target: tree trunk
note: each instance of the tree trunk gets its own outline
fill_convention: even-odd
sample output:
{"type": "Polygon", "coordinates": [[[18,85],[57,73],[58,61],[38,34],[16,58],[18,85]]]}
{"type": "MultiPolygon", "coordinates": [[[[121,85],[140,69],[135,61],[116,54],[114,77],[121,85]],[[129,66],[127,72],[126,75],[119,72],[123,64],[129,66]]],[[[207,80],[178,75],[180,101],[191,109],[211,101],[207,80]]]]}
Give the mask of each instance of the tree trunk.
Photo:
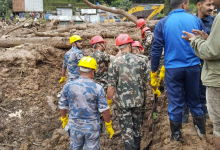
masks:
{"type": "Polygon", "coordinates": [[[129,14],[124,10],[120,8],[121,9],[112,9],[108,7],[101,5],[95,5],[86,0],[83,0],[83,2],[84,2],[89,6],[94,9],[99,9],[109,12],[117,14],[121,14],[122,15],[136,24],[137,24],[137,18],[134,16],[130,14],[129,14]]]}

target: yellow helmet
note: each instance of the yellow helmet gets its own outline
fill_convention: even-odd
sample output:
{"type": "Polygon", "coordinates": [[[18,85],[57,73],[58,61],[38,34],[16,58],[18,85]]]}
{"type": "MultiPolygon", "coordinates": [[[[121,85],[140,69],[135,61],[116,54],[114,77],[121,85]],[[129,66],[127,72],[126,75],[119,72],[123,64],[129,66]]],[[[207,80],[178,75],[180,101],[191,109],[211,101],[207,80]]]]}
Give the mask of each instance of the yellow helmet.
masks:
{"type": "Polygon", "coordinates": [[[95,59],[89,56],[85,57],[87,56],[83,57],[80,61],[78,65],[79,66],[92,69],[97,70],[97,63],[95,59]]]}
{"type": "Polygon", "coordinates": [[[78,35],[75,35],[71,36],[69,40],[70,41],[70,45],[71,44],[77,41],[82,40],[80,36],[78,35]]]}

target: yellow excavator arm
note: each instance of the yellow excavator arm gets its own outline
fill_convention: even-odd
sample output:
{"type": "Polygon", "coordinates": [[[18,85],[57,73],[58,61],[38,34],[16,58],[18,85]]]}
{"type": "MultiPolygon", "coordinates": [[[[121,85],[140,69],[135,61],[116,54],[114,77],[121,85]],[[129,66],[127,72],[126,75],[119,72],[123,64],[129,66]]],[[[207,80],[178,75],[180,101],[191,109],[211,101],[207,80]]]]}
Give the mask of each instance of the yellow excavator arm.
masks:
{"type": "MultiPolygon", "coordinates": [[[[154,10],[148,17],[146,20],[149,20],[159,13],[164,9],[164,4],[156,4],[154,5],[151,4],[147,5],[139,6],[131,8],[128,12],[128,14],[132,14],[136,12],[148,10],[154,10]]],[[[125,21],[126,19],[126,17],[125,17],[121,20],[125,21]]]]}

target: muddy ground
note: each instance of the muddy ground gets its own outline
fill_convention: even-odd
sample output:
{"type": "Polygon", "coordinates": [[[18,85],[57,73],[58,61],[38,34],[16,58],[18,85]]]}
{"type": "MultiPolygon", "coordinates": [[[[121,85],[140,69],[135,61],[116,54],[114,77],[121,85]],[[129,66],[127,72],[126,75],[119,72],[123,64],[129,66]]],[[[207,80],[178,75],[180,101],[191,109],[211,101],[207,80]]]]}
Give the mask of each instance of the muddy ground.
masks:
{"type": "MultiPolygon", "coordinates": [[[[23,44],[15,47],[7,48],[0,47],[0,131],[0,150],[65,150],[69,149],[69,137],[67,133],[65,133],[61,126],[60,115],[58,107],[58,103],[59,99],[57,95],[65,84],[59,84],[61,73],[62,62],[63,56],[68,49],[59,49],[51,46],[41,45],[41,43],[33,44],[27,44],[23,44]]],[[[207,136],[202,140],[199,139],[193,126],[192,120],[191,116],[188,124],[183,125],[182,133],[183,137],[182,143],[170,142],[170,134],[169,119],[167,113],[168,99],[165,91],[159,99],[155,133],[152,146],[149,148],[152,150],[169,150],[173,149],[180,150],[210,150],[214,149],[213,140],[213,128],[210,120],[207,121],[207,136]]],[[[114,110],[113,118],[113,127],[116,134],[112,139],[108,139],[107,135],[104,132],[101,137],[101,150],[123,150],[123,145],[120,134],[120,129],[118,125],[117,114],[117,110],[114,110]]],[[[149,86],[148,89],[148,95],[146,105],[145,121],[142,130],[142,149],[150,138],[149,128],[147,124],[148,117],[152,110],[153,98],[153,94],[149,86]]],[[[30,29],[19,29],[10,33],[10,36],[25,36],[28,38],[35,35],[22,32],[27,31],[30,29]]],[[[111,48],[114,43],[114,38],[106,38],[108,45],[107,52],[111,54],[115,55],[117,51],[116,47],[111,48]]],[[[88,41],[85,41],[86,45],[84,45],[83,51],[84,55],[88,55],[93,51],[89,46],[88,41]]],[[[134,33],[139,32],[133,26],[132,31],[134,33]]],[[[123,33],[120,26],[119,32],[123,33]]],[[[117,32],[117,26],[113,28],[117,32]]],[[[6,31],[0,29],[2,33],[6,31]]],[[[117,109],[114,105],[112,109],[117,109]]]]}

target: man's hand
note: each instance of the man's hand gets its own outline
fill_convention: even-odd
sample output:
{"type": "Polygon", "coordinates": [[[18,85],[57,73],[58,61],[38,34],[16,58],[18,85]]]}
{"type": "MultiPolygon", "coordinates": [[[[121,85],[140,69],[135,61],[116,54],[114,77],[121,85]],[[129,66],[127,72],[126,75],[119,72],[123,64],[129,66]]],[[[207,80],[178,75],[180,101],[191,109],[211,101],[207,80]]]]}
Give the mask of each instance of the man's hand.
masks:
{"type": "Polygon", "coordinates": [[[192,32],[196,35],[201,36],[204,40],[208,40],[207,39],[209,35],[204,32],[204,30],[200,31],[201,30],[192,29],[192,32]]]}
{"type": "Polygon", "coordinates": [[[65,118],[61,117],[61,121],[63,122],[62,127],[65,128],[66,124],[67,126],[68,120],[68,115],[67,113],[65,118]]]}
{"type": "Polygon", "coordinates": [[[158,85],[157,70],[156,72],[152,72],[151,70],[151,83],[152,87],[154,90],[157,89],[158,85]]]}
{"type": "Polygon", "coordinates": [[[60,84],[65,81],[65,78],[67,77],[61,77],[60,82],[59,80],[59,84],[60,84]]]}
{"type": "Polygon", "coordinates": [[[110,114],[112,114],[111,109],[111,107],[112,99],[108,100],[107,98],[107,102],[109,107],[110,114]]]}
{"type": "Polygon", "coordinates": [[[112,127],[112,121],[108,122],[110,123],[105,122],[107,133],[107,135],[110,135],[110,140],[114,134],[114,131],[112,127]]]}
{"type": "Polygon", "coordinates": [[[182,39],[184,39],[189,42],[190,42],[190,38],[196,37],[195,36],[195,35],[191,33],[185,31],[181,32],[187,36],[182,35],[182,39]]]}

